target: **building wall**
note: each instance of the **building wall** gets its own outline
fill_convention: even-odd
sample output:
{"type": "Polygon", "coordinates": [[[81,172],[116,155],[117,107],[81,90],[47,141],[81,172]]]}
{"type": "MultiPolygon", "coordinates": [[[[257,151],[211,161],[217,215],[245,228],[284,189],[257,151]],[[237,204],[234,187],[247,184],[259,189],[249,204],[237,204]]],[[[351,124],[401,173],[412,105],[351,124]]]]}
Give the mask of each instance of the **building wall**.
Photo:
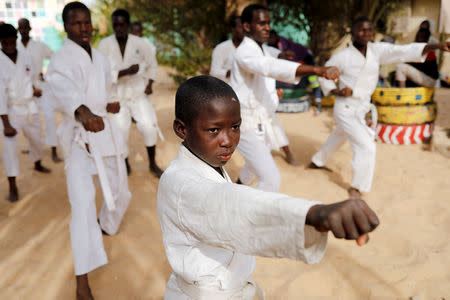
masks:
{"type": "Polygon", "coordinates": [[[30,22],[32,29],[30,34],[34,39],[43,41],[47,44],[55,51],[62,43],[59,32],[63,31],[63,27],[61,15],[64,5],[71,0],[0,0],[0,21],[11,24],[17,28],[17,21],[21,18],[27,18],[30,22]]]}

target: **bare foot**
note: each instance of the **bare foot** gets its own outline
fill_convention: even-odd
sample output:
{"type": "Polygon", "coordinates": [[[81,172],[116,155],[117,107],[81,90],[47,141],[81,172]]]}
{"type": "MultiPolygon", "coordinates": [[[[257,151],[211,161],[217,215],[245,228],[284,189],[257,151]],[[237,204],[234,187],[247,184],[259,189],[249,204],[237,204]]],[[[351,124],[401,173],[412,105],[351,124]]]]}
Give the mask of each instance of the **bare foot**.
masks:
{"type": "Polygon", "coordinates": [[[61,158],[59,158],[57,154],[56,155],[52,155],[52,159],[54,163],[59,163],[63,161],[61,158]]]}
{"type": "Polygon", "coordinates": [[[323,166],[321,167],[316,165],[316,164],[312,162],[305,168],[310,169],[317,169],[324,170],[329,172],[333,172],[330,168],[323,166]]]}
{"type": "Polygon", "coordinates": [[[77,300],[94,300],[88,281],[87,274],[83,274],[85,275],[80,275],[76,276],[77,287],[76,288],[76,296],[77,300]]]}
{"type": "Polygon", "coordinates": [[[287,163],[293,166],[299,166],[299,163],[296,161],[291,152],[287,152],[286,155],[285,159],[287,163]]]}
{"type": "Polygon", "coordinates": [[[40,161],[36,161],[34,167],[35,170],[42,173],[50,173],[51,171],[51,170],[41,165],[41,161],[39,160],[40,161]]]}
{"type": "Polygon", "coordinates": [[[155,162],[154,164],[150,165],[149,170],[150,168],[150,172],[154,174],[157,178],[160,178],[163,172],[155,162]]]}
{"type": "Polygon", "coordinates": [[[348,190],[349,195],[349,199],[355,200],[357,199],[361,199],[362,196],[359,190],[355,188],[351,187],[348,190]]]}
{"type": "Polygon", "coordinates": [[[19,197],[18,191],[17,188],[12,188],[11,190],[10,188],[10,193],[7,199],[10,202],[14,202],[18,201],[19,197]]]}

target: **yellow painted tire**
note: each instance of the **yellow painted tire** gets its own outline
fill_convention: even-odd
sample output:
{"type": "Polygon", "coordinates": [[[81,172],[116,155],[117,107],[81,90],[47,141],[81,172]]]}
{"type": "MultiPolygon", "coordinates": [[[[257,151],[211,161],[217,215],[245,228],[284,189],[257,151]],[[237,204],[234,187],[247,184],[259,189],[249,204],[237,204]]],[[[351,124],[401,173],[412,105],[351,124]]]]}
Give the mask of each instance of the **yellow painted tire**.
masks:
{"type": "Polygon", "coordinates": [[[378,122],[387,124],[400,125],[407,125],[422,124],[432,122],[436,119],[437,111],[437,106],[434,102],[423,105],[407,106],[377,106],[378,116],[378,122]]]}
{"type": "MultiPolygon", "coordinates": [[[[333,95],[328,95],[330,96],[323,97],[321,103],[322,107],[333,107],[335,102],[335,96],[333,95]]],[[[313,104],[316,105],[316,103],[314,97],[312,97],[313,99],[313,104]]]]}
{"type": "Polygon", "coordinates": [[[434,88],[421,87],[417,88],[385,88],[377,87],[375,91],[372,96],[372,102],[377,105],[386,106],[393,106],[416,105],[422,105],[433,102],[434,94],[434,88]]]}

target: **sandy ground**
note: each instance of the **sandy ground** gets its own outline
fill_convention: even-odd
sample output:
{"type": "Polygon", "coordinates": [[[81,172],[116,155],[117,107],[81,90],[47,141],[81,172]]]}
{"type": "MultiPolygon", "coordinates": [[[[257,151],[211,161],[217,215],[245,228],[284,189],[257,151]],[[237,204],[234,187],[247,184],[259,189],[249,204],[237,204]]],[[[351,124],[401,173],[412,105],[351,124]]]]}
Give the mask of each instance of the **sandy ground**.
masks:
{"type": "MultiPolygon", "coordinates": [[[[450,160],[435,152],[424,151],[420,145],[402,146],[378,144],[377,165],[372,192],[364,197],[380,217],[381,225],[372,235],[368,245],[358,248],[354,242],[337,240],[330,236],[328,250],[323,260],[314,266],[286,259],[258,258],[254,277],[265,290],[267,299],[411,299],[450,299],[450,160]]],[[[43,164],[52,168],[52,174],[44,175],[34,172],[26,156],[21,154],[21,174],[18,178],[21,200],[13,205],[4,200],[9,190],[2,166],[0,169],[0,299],[75,299],[75,284],[69,234],[70,208],[67,198],[63,164],[53,164],[50,159],[50,150],[46,149],[43,164]]],[[[145,148],[137,130],[133,125],[130,141],[131,149],[130,162],[133,169],[129,182],[133,197],[117,236],[103,238],[110,263],[89,275],[95,299],[162,299],[171,270],[164,253],[156,211],[156,193],[158,181],[148,172],[145,148]]],[[[330,108],[318,117],[314,117],[312,111],[300,114],[281,114],[280,118],[291,142],[291,148],[302,166],[298,167],[289,166],[278,152],[273,155],[282,174],[281,192],[328,203],[346,199],[351,175],[350,161],[352,155],[348,143],[336,153],[328,165],[334,171],[304,170],[313,153],[324,143],[334,124],[330,108]]],[[[157,159],[164,168],[175,156],[180,142],[172,132],[175,87],[161,69],[153,100],[166,141],[158,144],[157,159]]],[[[438,90],[437,95],[439,106],[438,124],[450,128],[450,90],[438,90]]],[[[236,179],[244,160],[238,153],[229,163],[227,168],[232,178],[236,179]]],[[[25,139],[21,135],[19,149],[27,149],[25,139]]]]}

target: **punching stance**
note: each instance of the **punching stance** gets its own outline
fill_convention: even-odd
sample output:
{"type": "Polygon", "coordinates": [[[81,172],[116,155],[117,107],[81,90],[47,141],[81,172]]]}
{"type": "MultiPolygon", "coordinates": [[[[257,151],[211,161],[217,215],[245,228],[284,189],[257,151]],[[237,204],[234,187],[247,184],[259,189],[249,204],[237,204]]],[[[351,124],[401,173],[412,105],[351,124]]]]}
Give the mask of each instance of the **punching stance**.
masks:
{"type": "Polygon", "coordinates": [[[40,138],[41,128],[41,124],[36,103],[33,97],[41,97],[41,91],[34,86],[34,72],[32,58],[26,53],[17,49],[16,45],[17,35],[16,29],[11,24],[0,24],[0,40],[1,44],[0,61],[0,116],[2,121],[0,124],[0,129],[3,134],[3,144],[2,157],[6,175],[9,182],[9,195],[7,199],[11,202],[15,202],[19,199],[19,195],[16,183],[16,178],[19,174],[19,162],[17,144],[17,134],[22,130],[30,145],[30,158],[34,165],[34,169],[43,173],[48,173],[51,171],[41,165],[42,147],[40,138]]]}
{"type": "MultiPolygon", "coordinates": [[[[120,101],[121,107],[120,112],[113,117],[114,122],[118,125],[126,142],[128,141],[130,127],[132,117],[136,122],[137,126],[143,137],[149,159],[149,166],[150,170],[155,176],[160,177],[162,172],[155,160],[155,149],[158,137],[163,138],[162,134],[158,126],[156,114],[149,97],[152,92],[152,84],[156,78],[157,72],[156,50],[154,46],[147,40],[128,33],[130,22],[130,17],[128,12],[122,9],[118,9],[112,13],[112,23],[115,34],[103,39],[100,43],[98,48],[108,59],[111,66],[114,96],[120,101]]],[[[126,161],[128,173],[131,171],[128,161],[128,152],[126,161]]]]}
{"type": "Polygon", "coordinates": [[[33,80],[38,88],[42,91],[42,95],[35,100],[38,104],[40,109],[44,116],[45,122],[45,137],[46,135],[45,143],[51,147],[52,151],[52,158],[54,162],[61,162],[62,160],[58,157],[56,148],[57,144],[56,129],[56,122],[53,102],[50,93],[48,93],[47,88],[42,72],[44,59],[50,59],[53,52],[45,43],[31,39],[30,34],[31,27],[28,19],[23,18],[18,21],[18,30],[21,36],[21,41],[17,43],[17,46],[20,51],[26,52],[32,57],[33,65],[35,72],[33,80]]]}
{"type": "Polygon", "coordinates": [[[332,79],[338,78],[339,74],[336,68],[318,67],[304,65],[286,60],[274,58],[264,44],[268,40],[270,29],[270,19],[269,12],[266,7],[259,5],[249,5],[244,10],[241,16],[244,32],[246,36],[236,51],[231,72],[231,80],[230,84],[236,92],[240,100],[242,118],[241,137],[238,149],[245,159],[245,164],[240,174],[240,183],[250,184],[255,177],[259,180],[257,188],[267,191],[278,191],[280,184],[280,174],[271,153],[271,149],[277,149],[283,146],[277,128],[273,123],[277,121],[272,117],[278,101],[273,81],[269,90],[267,78],[271,78],[290,83],[298,83],[300,76],[314,74],[332,79]]]}
{"type": "Polygon", "coordinates": [[[90,46],[92,31],[90,12],[86,6],[79,2],[71,2],[65,6],[62,15],[68,38],[59,51],[53,55],[46,77],[50,88],[63,115],[63,121],[58,128],[58,136],[64,156],[67,186],[72,215],[70,226],[70,231],[77,287],[77,299],[93,299],[88,283],[87,273],[107,263],[107,257],[103,246],[102,231],[109,235],[116,234],[131,197],[128,187],[124,158],[125,148],[121,134],[110,119],[108,113],[116,114],[120,108],[119,102],[108,103],[108,91],[110,87],[110,71],[108,61],[101,53],[90,46]],[[97,175],[102,189],[104,201],[97,221],[95,194],[93,175],[97,175]]]}
{"type": "Polygon", "coordinates": [[[358,239],[359,245],[379,223],[376,215],[363,200],[344,201],[328,205],[276,193],[265,192],[241,185],[233,184],[224,167],[230,159],[239,142],[241,118],[239,101],[232,88],[219,79],[208,76],[199,76],[190,79],[180,85],[176,95],[174,130],[177,136],[183,140],[177,156],[164,173],[159,184],[157,200],[158,214],[166,254],[173,271],[167,284],[165,300],[192,300],[204,299],[253,300],[256,294],[260,300],[264,299],[262,290],[252,278],[256,263],[255,256],[286,257],[311,264],[320,261],[325,252],[327,237],[326,231],[331,231],[337,238],[358,239]]]}
{"type": "Polygon", "coordinates": [[[371,96],[377,85],[380,64],[387,64],[411,61],[424,60],[424,55],[434,49],[448,50],[447,43],[437,44],[414,43],[406,45],[394,45],[387,43],[372,43],[373,25],[371,21],[364,16],[354,21],[352,28],[352,35],[353,43],[347,48],[332,56],[325,66],[336,66],[341,74],[338,87],[333,81],[320,79],[320,84],[325,95],[332,94],[337,95],[334,107],[334,117],[337,125],[330,135],[325,144],[312,158],[311,168],[318,168],[323,167],[334,153],[348,140],[353,151],[352,168],[352,182],[349,190],[350,198],[357,198],[361,196],[360,192],[370,192],[375,168],[375,161],[376,151],[374,126],[376,126],[376,108],[370,104],[371,96]],[[365,116],[370,110],[372,114],[372,128],[367,126],[365,116]]]}

